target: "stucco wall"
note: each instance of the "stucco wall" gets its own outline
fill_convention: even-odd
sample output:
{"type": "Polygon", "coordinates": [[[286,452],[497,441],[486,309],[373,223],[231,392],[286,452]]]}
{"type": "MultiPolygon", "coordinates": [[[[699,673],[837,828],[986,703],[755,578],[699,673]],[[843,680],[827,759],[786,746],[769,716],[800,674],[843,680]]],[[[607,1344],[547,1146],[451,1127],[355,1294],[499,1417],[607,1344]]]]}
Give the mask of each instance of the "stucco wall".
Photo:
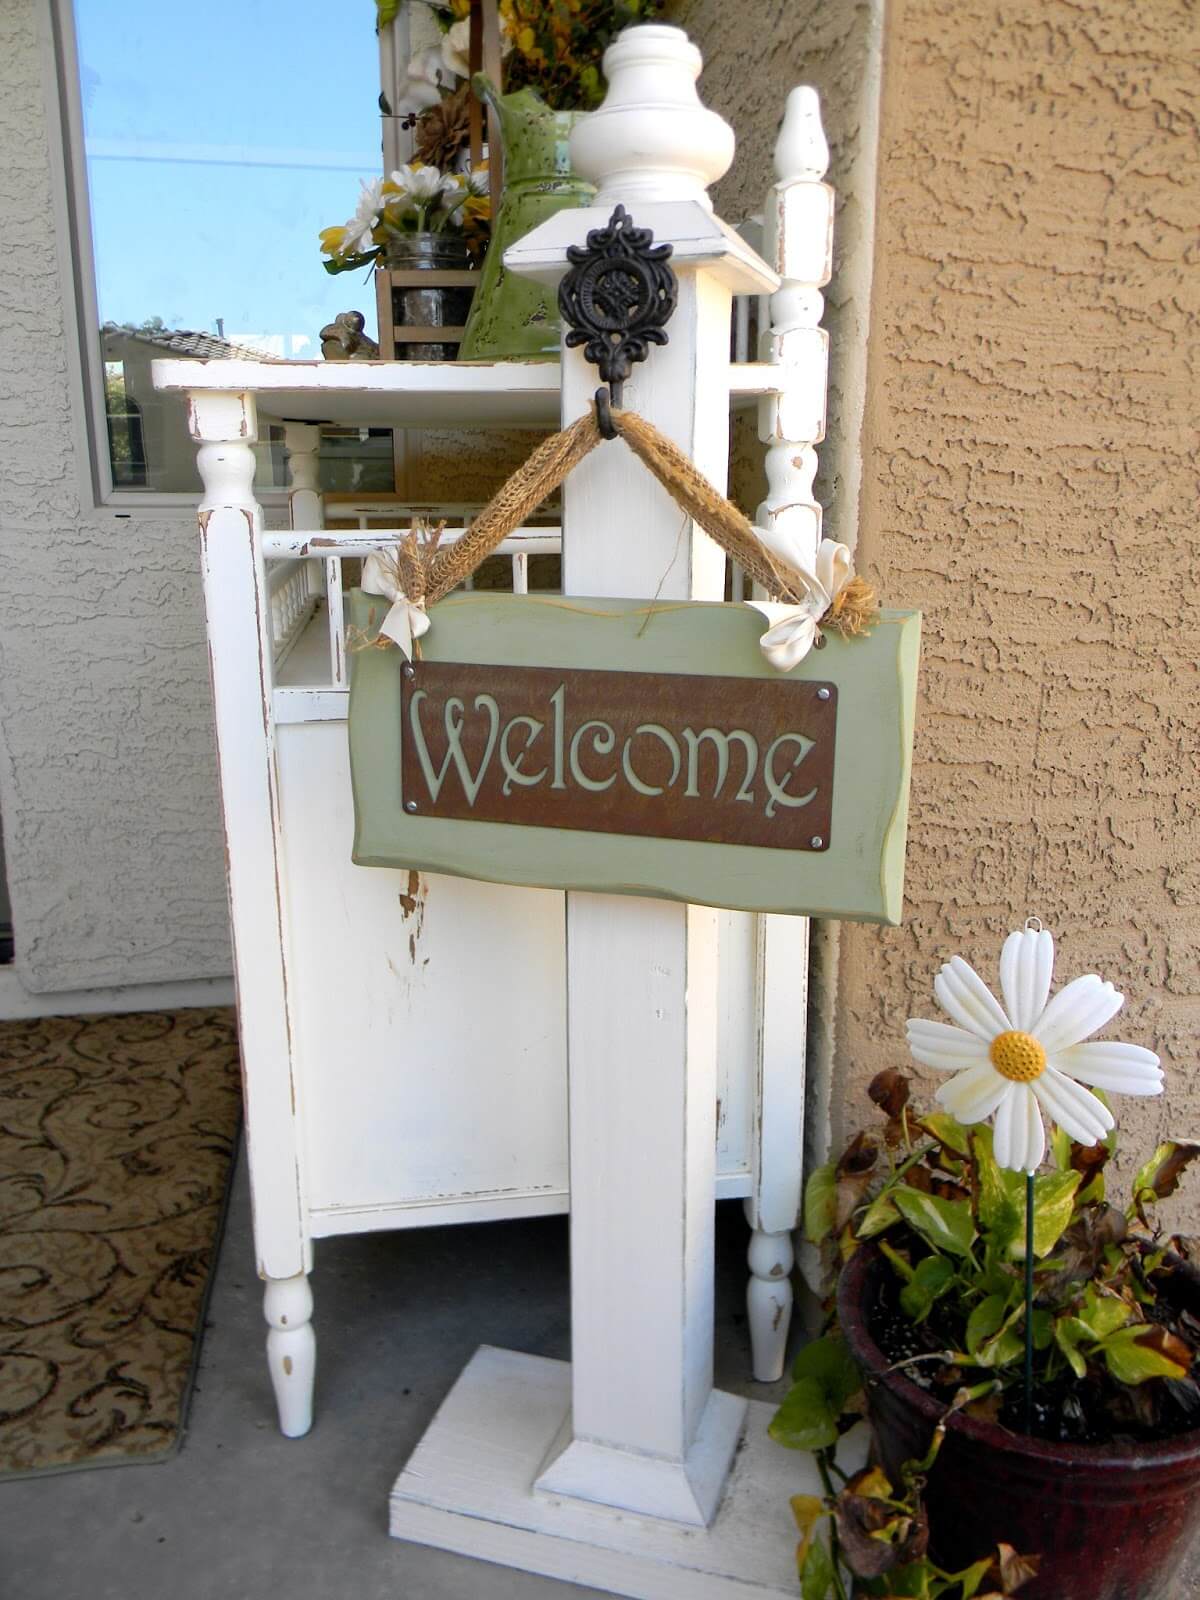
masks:
{"type": "Polygon", "coordinates": [[[1097,969],[1131,997],[1113,1035],[1158,1047],[1169,1075],[1167,1099],[1122,1110],[1126,1149],[1141,1148],[1157,1130],[1200,1133],[1200,1041],[1197,627],[1196,242],[1196,11],[1182,0],[1023,3],[999,9],[984,0],[896,0],[888,16],[860,551],[890,602],[923,605],[927,621],[904,927],[844,931],[837,1053],[848,1079],[845,1121],[858,1119],[862,1084],[879,1066],[903,1062],[902,1022],[941,961],[957,949],[993,979],[999,940],[1029,913],[1038,913],[1059,937],[1060,977],[1097,969]]]}
{"type": "MultiPolygon", "coordinates": [[[[713,190],[717,213],[734,224],[762,210],[768,187],[774,180],[772,154],[788,91],[801,82],[816,87],[822,99],[822,118],[830,148],[829,182],[836,188],[834,276],[827,290],[823,325],[831,340],[828,441],[820,452],[816,493],[823,507],[826,534],[853,544],[858,515],[859,455],[874,216],[876,128],[880,73],[883,0],[739,0],[676,0],[666,8],[667,19],[687,29],[706,60],[700,83],[701,98],[735,127],[738,148],[733,168],[713,190]]],[[[733,472],[738,499],[752,511],[765,481],[750,465],[754,439],[741,436],[738,440],[733,472]]]]}
{"type": "Polygon", "coordinates": [[[32,990],[52,990],[218,975],[230,971],[223,863],[193,516],[119,518],[83,503],[81,463],[77,460],[60,254],[68,245],[56,228],[36,0],[6,0],[0,11],[0,225],[5,261],[0,287],[0,790],[21,982],[32,990]]]}
{"type": "Polygon", "coordinates": [[[882,1065],[905,1066],[904,1017],[925,1010],[936,966],[959,950],[993,982],[1000,939],[1029,914],[1039,914],[1059,937],[1059,978],[1098,968],[1131,997],[1117,1034],[1159,1048],[1170,1077],[1165,1100],[1123,1108],[1124,1147],[1132,1153],[1164,1130],[1200,1134],[1194,1054],[1200,1032],[1197,651],[1196,291],[1195,10],[1183,0],[1049,0],[998,8],[979,0],[890,0],[883,28],[884,83],[875,172],[871,172],[871,7],[694,2],[674,9],[706,52],[705,93],[740,129],[739,163],[717,201],[727,216],[755,202],[784,89],[799,79],[821,88],[840,200],[836,273],[825,323],[833,335],[831,433],[821,452],[826,531],[853,544],[889,603],[923,606],[926,624],[904,927],[893,931],[844,926],[836,943],[832,1108],[835,1137],[869,1115],[862,1088],[882,1065]],[[865,328],[870,330],[866,423],[859,438],[852,403],[865,328]],[[861,502],[845,492],[861,444],[861,502]],[[843,302],[869,284],[870,310],[843,302]]]}

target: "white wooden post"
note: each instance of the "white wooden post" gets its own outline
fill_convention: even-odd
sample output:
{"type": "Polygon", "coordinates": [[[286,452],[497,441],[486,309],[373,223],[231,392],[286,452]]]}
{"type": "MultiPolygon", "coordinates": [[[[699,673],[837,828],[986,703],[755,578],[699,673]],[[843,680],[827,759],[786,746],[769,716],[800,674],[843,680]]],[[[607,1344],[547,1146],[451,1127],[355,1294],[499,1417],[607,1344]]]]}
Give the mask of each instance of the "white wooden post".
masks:
{"type": "MultiPolygon", "coordinates": [[[[773,1408],[712,1390],[716,983],[716,914],[709,909],[621,896],[571,893],[567,914],[573,1366],[484,1349],[470,1363],[392,1490],[392,1534],[648,1600],[766,1600],[795,1594],[794,1530],[786,1510],[788,1494],[820,1491],[814,1468],[766,1438],[773,1408]]],[[[594,208],[561,213],[506,252],[508,268],[553,283],[567,266],[565,252],[624,203],[636,225],[673,244],[680,292],[668,339],[625,385],[624,404],[663,429],[722,490],[727,466],[731,293],[772,293],[779,279],[735,233],[713,216],[705,189],[733,159],[732,133],[694,95],[701,57],[678,29],[651,24],[626,30],[605,54],[608,97],[571,140],[573,164],[599,185],[594,208]]],[[[564,592],[573,595],[721,599],[725,559],[620,443],[595,449],[564,484],[564,592]]],[[[579,350],[563,352],[563,420],[569,422],[589,408],[599,379],[579,350]]]]}
{"type": "Polygon", "coordinates": [[[269,1325],[268,1360],[284,1434],[298,1437],[311,1427],[315,1348],[306,1275],[311,1267],[295,1121],[296,1095],[287,1007],[288,985],[282,877],[278,870],[279,806],[270,706],[272,693],[270,605],[260,546],[261,512],[253,494],[257,408],[250,393],[194,392],[188,396],[188,416],[204,490],[199,510],[201,557],[227,845],[229,891],[235,926],[234,959],[242,1058],[255,1064],[243,1077],[246,1098],[255,1239],[259,1274],[266,1281],[265,1312],[269,1325]]]}
{"type": "MultiPolygon", "coordinates": [[[[712,1390],[716,1067],[717,913],[709,908],[594,894],[569,894],[567,904],[573,1369],[571,1437],[538,1481],[541,1488],[704,1526],[712,1519],[743,1423],[745,1402],[712,1390]]],[[[729,128],[696,100],[699,54],[676,29],[650,28],[626,35],[606,56],[609,99],[572,148],[578,169],[598,182],[597,211],[625,202],[638,226],[652,227],[662,202],[709,206],[704,188],[727,170],[734,148],[729,128]],[[622,138],[640,151],[661,150],[658,169],[630,172],[622,138]],[[662,109],[634,108],[649,68],[662,109]],[[689,161],[678,163],[671,136],[687,138],[689,161]]],[[[563,592],[569,595],[722,599],[725,557],[624,448],[600,448],[563,486],[563,592]]],[[[669,340],[628,382],[623,402],[664,431],[723,490],[728,458],[730,286],[699,263],[680,268],[677,308],[668,328],[669,340]]],[[[563,421],[589,410],[599,378],[579,349],[563,352],[563,421]]]]}
{"type": "MultiPolygon", "coordinates": [[[[821,538],[821,509],[812,496],[817,459],[814,446],[824,437],[829,337],[818,327],[824,307],[820,288],[830,280],[834,191],[822,181],[829,161],[816,90],[800,86],[791,92],[773,160],[777,177],[764,211],[764,253],[783,281],[770,300],[770,327],[762,332],[760,356],[782,367],[780,394],[760,401],[760,436],[767,445],[768,496],[756,513],[760,525],[781,529],[802,541],[811,563],[821,538]]],[[[771,1382],[782,1375],[793,1299],[791,1276],[794,1254],[791,1236],[800,1209],[800,1169],[794,1158],[803,1138],[805,1037],[807,1017],[808,919],[765,914],[759,926],[759,1095],[755,1187],[745,1206],[752,1230],[747,1307],[755,1378],[771,1382]]]]}

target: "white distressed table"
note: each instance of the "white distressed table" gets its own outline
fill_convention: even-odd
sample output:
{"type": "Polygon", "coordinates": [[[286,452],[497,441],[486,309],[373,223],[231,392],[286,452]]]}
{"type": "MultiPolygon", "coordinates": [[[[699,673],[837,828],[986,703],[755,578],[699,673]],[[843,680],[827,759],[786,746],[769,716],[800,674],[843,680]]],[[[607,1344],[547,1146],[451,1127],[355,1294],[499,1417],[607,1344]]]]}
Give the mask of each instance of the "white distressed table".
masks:
{"type": "MultiPolygon", "coordinates": [[[[204,490],[199,519],[233,926],[258,1271],[264,1280],[269,1362],[284,1434],[301,1435],[311,1426],[315,1352],[309,1279],[315,1239],[352,1232],[547,1214],[568,1208],[566,917],[563,894],[351,865],[352,810],[345,724],[350,666],[345,647],[340,562],[392,542],[395,529],[325,532],[316,469],[319,424],[553,428],[560,421],[561,371],[552,363],[162,362],[153,364],[156,388],[185,394],[204,490]],[[266,532],[252,490],[258,407],[286,421],[293,483],[291,533],[266,532]]],[[[707,912],[715,930],[712,1032],[715,1040],[716,1158],[714,1197],[742,1197],[750,1223],[748,1304],[756,1377],[780,1376],[791,1308],[792,1233],[800,1201],[808,926],[803,919],[707,912]]],[[[717,364],[733,405],[758,404],[770,489],[758,521],[785,521],[816,545],[821,515],[812,498],[813,446],[823,435],[827,359],[818,288],[829,276],[832,193],[822,181],[826,158],[812,91],[795,90],[775,157],[779,179],[768,196],[763,248],[785,281],[763,309],[762,360],[717,364]]],[[[519,590],[528,553],[558,547],[558,530],[521,529],[505,545],[519,590]]],[[[709,442],[716,475],[724,475],[724,428],[709,442]]],[[[697,547],[713,584],[720,576],[702,538],[697,547]]]]}

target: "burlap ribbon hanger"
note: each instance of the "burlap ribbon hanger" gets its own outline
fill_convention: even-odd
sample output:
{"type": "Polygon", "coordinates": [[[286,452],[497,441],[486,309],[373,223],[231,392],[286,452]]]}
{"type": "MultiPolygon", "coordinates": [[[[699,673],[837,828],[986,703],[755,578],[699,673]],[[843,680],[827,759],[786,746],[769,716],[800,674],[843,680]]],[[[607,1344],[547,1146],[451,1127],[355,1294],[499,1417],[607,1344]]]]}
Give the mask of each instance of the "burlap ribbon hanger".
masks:
{"type": "MultiPolygon", "coordinates": [[[[714,488],[669,438],[635,412],[611,408],[611,427],[683,509],[782,609],[761,605],[775,632],[785,625],[792,610],[812,624],[808,645],[818,624],[851,636],[865,631],[879,606],[870,585],[852,573],[848,549],[825,541],[830,551],[843,553],[823,562],[825,581],[767,545],[768,535],[714,488]]],[[[413,529],[390,553],[390,563],[380,556],[371,556],[363,577],[363,588],[389,597],[398,615],[382,631],[399,643],[417,639],[428,627],[427,609],[462,584],[604,439],[595,411],[591,410],[568,427],[543,440],[497,492],[456,542],[442,546],[438,530],[413,529]]],[[[798,658],[795,644],[783,656],[798,658]]]]}

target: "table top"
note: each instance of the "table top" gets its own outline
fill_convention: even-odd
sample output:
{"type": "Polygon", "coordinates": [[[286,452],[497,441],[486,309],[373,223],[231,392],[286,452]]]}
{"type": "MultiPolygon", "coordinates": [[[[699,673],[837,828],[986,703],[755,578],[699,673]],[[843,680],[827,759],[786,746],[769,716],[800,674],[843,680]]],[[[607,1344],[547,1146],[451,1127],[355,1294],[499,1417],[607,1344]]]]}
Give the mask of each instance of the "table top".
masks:
{"type": "MultiPolygon", "coordinates": [[[[462,426],[555,427],[559,418],[560,367],[557,361],[512,360],[503,362],[331,361],[280,361],[163,359],[152,362],[154,388],[165,392],[214,391],[256,393],[262,412],[283,420],[366,426],[417,427],[462,426]]],[[[731,402],[736,406],[780,390],[782,370],[768,363],[731,363],[731,402]]]]}

